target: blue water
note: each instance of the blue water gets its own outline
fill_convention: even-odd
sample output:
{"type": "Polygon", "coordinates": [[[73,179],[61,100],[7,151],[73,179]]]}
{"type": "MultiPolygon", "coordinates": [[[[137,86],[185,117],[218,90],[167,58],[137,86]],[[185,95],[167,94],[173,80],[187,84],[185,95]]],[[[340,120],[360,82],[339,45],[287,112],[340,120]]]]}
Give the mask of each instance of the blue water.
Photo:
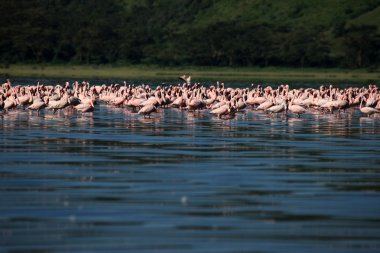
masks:
{"type": "Polygon", "coordinates": [[[46,110],[38,117],[36,113],[18,109],[0,117],[0,252],[343,252],[380,252],[380,118],[364,118],[358,110],[351,109],[339,118],[332,115],[322,115],[311,112],[299,118],[272,117],[249,109],[230,120],[221,120],[213,116],[206,110],[194,113],[172,109],[162,109],[148,120],[123,108],[115,108],[99,103],[93,113],[84,114],[60,112],[55,115],[46,110]]]}

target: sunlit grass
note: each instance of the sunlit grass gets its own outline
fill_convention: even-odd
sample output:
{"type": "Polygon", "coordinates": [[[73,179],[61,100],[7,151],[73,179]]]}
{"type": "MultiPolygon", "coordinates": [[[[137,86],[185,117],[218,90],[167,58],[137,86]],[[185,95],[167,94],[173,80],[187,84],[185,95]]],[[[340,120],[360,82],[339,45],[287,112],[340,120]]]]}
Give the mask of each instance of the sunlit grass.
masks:
{"type": "Polygon", "coordinates": [[[365,69],[355,70],[329,69],[295,68],[242,68],[220,67],[167,67],[140,65],[126,66],[119,66],[103,65],[99,66],[81,65],[11,65],[7,67],[0,67],[0,74],[4,77],[50,77],[79,78],[92,78],[113,79],[117,78],[124,79],[139,79],[143,80],[166,79],[173,79],[184,74],[190,74],[194,80],[199,79],[207,79],[224,81],[231,80],[239,81],[270,80],[325,80],[336,81],[340,80],[355,81],[373,81],[380,80],[380,70],[369,72],[365,69]]]}

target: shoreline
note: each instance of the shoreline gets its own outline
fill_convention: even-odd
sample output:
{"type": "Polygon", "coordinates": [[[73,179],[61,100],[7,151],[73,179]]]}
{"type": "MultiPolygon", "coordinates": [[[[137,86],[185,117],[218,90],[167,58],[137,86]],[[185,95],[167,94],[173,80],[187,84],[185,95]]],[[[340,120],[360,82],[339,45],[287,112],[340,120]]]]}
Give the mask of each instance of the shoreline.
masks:
{"type": "Polygon", "coordinates": [[[39,65],[16,64],[5,67],[0,65],[0,74],[3,78],[22,77],[64,78],[101,78],[105,79],[109,78],[132,79],[150,80],[159,79],[176,79],[183,74],[188,74],[192,76],[194,80],[203,79],[226,81],[245,81],[268,80],[277,80],[296,81],[298,80],[313,81],[360,81],[371,82],[380,80],[380,71],[369,72],[365,69],[350,70],[346,69],[288,68],[278,68],[270,67],[266,68],[244,67],[240,68],[224,67],[201,67],[197,66],[181,67],[165,67],[138,65],[119,66],[103,65],[39,65]]]}

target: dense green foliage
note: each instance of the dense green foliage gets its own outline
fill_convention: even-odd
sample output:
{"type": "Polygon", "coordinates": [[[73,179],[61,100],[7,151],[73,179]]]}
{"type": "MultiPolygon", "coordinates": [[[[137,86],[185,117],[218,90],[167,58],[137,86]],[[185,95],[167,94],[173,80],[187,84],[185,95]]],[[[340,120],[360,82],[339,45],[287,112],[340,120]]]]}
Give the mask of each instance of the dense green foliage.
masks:
{"type": "Polygon", "coordinates": [[[376,68],[380,61],[380,0],[307,0],[236,0],[232,2],[228,0],[90,0],[16,0],[14,1],[0,1],[0,61],[4,64],[19,62],[36,63],[65,63],[98,64],[109,63],[181,65],[235,66],[270,66],[376,68]]]}

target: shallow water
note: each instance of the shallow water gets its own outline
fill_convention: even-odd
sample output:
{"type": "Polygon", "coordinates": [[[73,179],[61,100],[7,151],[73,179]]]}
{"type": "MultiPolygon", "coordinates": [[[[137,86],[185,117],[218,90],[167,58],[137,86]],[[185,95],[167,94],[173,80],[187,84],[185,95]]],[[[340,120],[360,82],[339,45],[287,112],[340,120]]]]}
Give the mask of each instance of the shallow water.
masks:
{"type": "Polygon", "coordinates": [[[205,111],[190,113],[173,109],[166,109],[146,119],[125,109],[99,104],[94,113],[81,115],[61,112],[55,115],[47,111],[38,116],[33,112],[19,110],[0,117],[0,252],[285,252],[380,252],[380,118],[362,118],[358,111],[349,111],[340,118],[330,115],[308,114],[298,118],[271,117],[249,109],[230,120],[220,120],[205,111]]]}

